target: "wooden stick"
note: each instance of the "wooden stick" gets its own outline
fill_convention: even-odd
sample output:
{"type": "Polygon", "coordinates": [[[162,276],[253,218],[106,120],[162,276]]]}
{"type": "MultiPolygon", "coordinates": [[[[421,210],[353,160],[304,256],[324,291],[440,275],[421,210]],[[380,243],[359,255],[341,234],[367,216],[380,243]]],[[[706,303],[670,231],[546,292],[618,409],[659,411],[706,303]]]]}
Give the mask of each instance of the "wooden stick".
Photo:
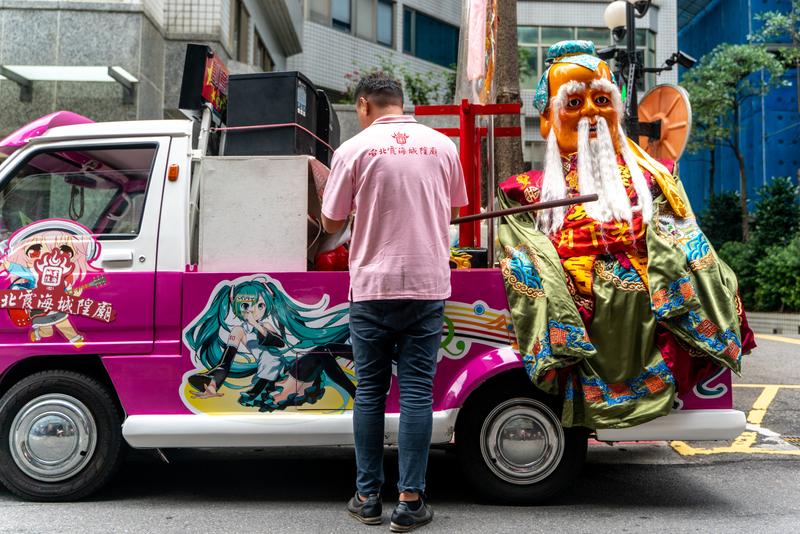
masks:
{"type": "Polygon", "coordinates": [[[482,213],[464,216],[452,220],[450,224],[459,224],[521,213],[534,211],[556,207],[595,201],[599,198],[596,194],[592,194],[568,198],[566,198],[529,205],[482,213]]]}

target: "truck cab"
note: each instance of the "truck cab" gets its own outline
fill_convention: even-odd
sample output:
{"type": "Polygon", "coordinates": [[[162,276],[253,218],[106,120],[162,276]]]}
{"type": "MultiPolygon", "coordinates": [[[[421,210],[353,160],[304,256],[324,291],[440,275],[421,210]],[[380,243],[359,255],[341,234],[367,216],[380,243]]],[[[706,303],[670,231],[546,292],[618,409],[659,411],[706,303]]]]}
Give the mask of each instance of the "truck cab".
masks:
{"type": "MultiPolygon", "coordinates": [[[[352,446],[352,404],[356,383],[348,332],[348,272],[314,271],[311,261],[323,238],[318,227],[319,200],[327,169],[311,156],[208,156],[193,149],[193,122],[186,120],[78,124],[51,128],[10,155],[0,166],[0,232],[3,282],[0,301],[0,481],[16,495],[31,500],[77,500],[97,490],[112,477],[124,446],[151,449],[198,447],[352,446]]],[[[600,441],[687,439],[732,439],[744,429],[744,414],[733,410],[729,371],[717,370],[678,399],[671,415],[629,429],[605,430],[561,427],[561,399],[538,391],[526,376],[517,348],[503,280],[498,268],[453,270],[434,391],[433,446],[453,446],[476,493],[490,501],[536,503],[566,487],[580,472],[590,435],[600,441]]],[[[396,444],[399,415],[397,384],[393,381],[387,403],[385,443],[396,444]]]]}

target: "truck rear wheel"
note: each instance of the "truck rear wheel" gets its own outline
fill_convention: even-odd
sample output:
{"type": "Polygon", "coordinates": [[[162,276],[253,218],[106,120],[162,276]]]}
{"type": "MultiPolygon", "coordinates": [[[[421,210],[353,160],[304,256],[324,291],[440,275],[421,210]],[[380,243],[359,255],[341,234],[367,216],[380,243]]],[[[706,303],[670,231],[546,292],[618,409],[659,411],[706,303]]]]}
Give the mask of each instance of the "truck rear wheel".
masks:
{"type": "Polygon", "coordinates": [[[542,502],[563,490],[576,479],[584,463],[587,447],[588,430],[581,428],[563,428],[552,407],[537,398],[533,386],[517,388],[493,388],[470,400],[459,417],[456,433],[456,448],[462,470],[476,493],[484,500],[498,503],[527,505],[542,502]]]}
{"type": "Polygon", "coordinates": [[[113,475],[119,463],[122,441],[120,416],[107,388],[91,377],[70,371],[45,371],[28,376],[12,387],[0,400],[0,482],[16,495],[26,500],[43,501],[71,501],[80,499],[102,487],[113,475]]]}

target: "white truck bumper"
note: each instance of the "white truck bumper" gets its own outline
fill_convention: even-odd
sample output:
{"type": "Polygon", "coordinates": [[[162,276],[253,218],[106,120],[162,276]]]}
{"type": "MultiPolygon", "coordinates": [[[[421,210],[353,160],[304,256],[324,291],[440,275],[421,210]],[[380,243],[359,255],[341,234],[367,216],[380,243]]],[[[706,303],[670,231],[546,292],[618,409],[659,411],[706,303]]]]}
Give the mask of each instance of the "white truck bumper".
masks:
{"type": "Polygon", "coordinates": [[[637,426],[621,429],[605,429],[597,430],[597,440],[602,441],[641,441],[686,440],[706,441],[719,440],[733,440],[745,430],[746,418],[743,412],[735,410],[688,410],[684,411],[674,411],[667,415],[637,426]]]}

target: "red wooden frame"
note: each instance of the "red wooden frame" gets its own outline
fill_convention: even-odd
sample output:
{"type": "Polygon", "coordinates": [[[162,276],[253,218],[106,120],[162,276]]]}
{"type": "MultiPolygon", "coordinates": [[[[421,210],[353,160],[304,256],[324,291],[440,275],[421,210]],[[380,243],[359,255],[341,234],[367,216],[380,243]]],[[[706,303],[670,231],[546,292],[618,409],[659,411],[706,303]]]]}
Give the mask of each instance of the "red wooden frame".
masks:
{"type": "MultiPolygon", "coordinates": [[[[479,115],[521,114],[521,104],[473,104],[464,98],[460,104],[415,106],[415,114],[420,116],[459,115],[459,128],[436,128],[436,130],[450,137],[459,137],[460,156],[469,200],[469,204],[461,209],[460,216],[479,214],[481,202],[481,153],[480,148],[482,139],[487,133],[487,127],[476,127],[475,120],[479,115]]],[[[471,248],[480,247],[480,221],[460,225],[459,246],[463,248],[471,248]]],[[[521,127],[501,127],[494,130],[495,137],[521,137],[521,127]]]]}

